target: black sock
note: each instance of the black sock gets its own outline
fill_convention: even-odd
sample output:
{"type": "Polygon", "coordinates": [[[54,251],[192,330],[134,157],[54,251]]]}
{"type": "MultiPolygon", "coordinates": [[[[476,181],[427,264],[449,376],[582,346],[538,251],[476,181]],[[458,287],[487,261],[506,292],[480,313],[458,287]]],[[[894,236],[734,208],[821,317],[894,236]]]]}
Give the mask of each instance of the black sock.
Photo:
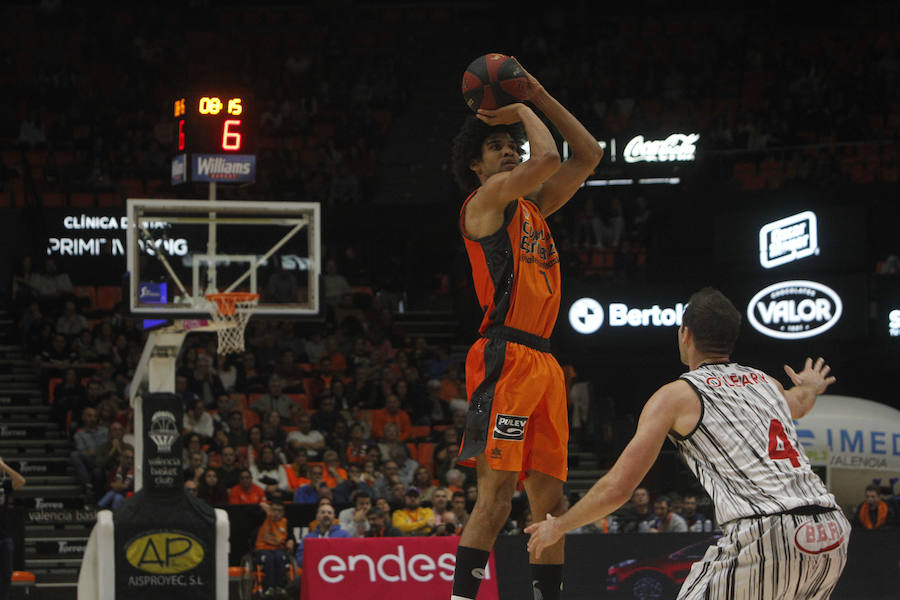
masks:
{"type": "Polygon", "coordinates": [[[535,600],[559,600],[562,584],[563,565],[559,564],[530,564],[531,569],[533,586],[535,590],[535,600]]]}
{"type": "Polygon", "coordinates": [[[453,581],[452,594],[459,597],[474,600],[477,595],[489,557],[491,552],[470,547],[459,545],[456,554],[456,564],[453,581]]]}

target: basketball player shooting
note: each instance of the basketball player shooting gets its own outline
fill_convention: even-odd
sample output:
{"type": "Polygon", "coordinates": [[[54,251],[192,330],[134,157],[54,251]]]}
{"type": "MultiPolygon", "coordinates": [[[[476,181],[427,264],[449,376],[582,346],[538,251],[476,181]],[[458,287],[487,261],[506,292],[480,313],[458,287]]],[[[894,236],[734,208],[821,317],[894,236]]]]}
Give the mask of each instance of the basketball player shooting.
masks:
{"type": "MultiPolygon", "coordinates": [[[[553,136],[531,108],[518,102],[493,110],[479,109],[476,116],[468,118],[453,144],[453,171],[468,197],[461,208],[460,227],[472,267],[475,287],[484,315],[479,331],[482,337],[472,345],[466,360],[466,382],[469,401],[466,427],[458,461],[477,467],[478,499],[458,545],[452,600],[468,600],[476,597],[492,545],[508,517],[518,480],[523,480],[533,515],[561,513],[562,487],[567,475],[568,422],[563,371],[549,351],[549,337],[556,321],[560,302],[560,269],[558,255],[545,218],[568,202],[598,163],[603,153],[590,133],[528,73],[522,98],[545,114],[571,146],[572,156],[561,164],[553,136]],[[521,148],[526,136],[530,146],[530,159],[521,163],[521,148]]],[[[560,539],[532,558],[532,581],[545,600],[558,600],[562,576],[563,544],[560,539]]]]}
{"type": "Polygon", "coordinates": [[[718,291],[707,287],[691,296],[678,335],[680,358],[691,370],[654,393],[643,408],[635,435],[612,468],[567,514],[527,527],[529,551],[537,557],[558,544],[564,533],[605,516],[623,505],[653,464],[667,435],[713,500],[723,535],[692,568],[677,598],[758,599],[829,599],[846,562],[850,525],[830,492],[813,472],[798,439],[793,421],[809,413],[816,399],[835,379],[823,359],[807,359],[801,372],[784,367],[794,386],[786,391],[778,381],[761,371],[732,362],[729,358],[738,335],[741,316],[730,301],[718,291]]]}

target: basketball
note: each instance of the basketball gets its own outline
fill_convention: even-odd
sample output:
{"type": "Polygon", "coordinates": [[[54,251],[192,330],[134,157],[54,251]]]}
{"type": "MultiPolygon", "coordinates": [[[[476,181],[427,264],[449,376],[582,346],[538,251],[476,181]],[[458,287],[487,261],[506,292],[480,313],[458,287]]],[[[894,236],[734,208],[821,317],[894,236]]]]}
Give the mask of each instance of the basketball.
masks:
{"type": "Polygon", "coordinates": [[[462,77],[462,93],[465,101],[471,110],[476,111],[480,108],[495,109],[505,105],[521,101],[527,92],[527,78],[523,69],[515,59],[503,54],[495,53],[489,53],[474,60],[467,68],[462,77]]]}

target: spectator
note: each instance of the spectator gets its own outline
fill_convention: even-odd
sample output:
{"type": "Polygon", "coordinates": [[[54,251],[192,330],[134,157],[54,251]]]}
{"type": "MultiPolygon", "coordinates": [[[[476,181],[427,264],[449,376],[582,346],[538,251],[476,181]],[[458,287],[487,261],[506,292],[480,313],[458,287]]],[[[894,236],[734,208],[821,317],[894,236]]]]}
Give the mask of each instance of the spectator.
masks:
{"type": "Polygon", "coordinates": [[[324,464],[323,480],[329,488],[333,489],[343,482],[347,479],[347,471],[341,467],[338,453],[334,450],[326,450],[323,455],[323,466],[324,464]]]}
{"type": "Polygon", "coordinates": [[[279,450],[285,446],[286,436],[285,431],[281,425],[280,416],[276,411],[268,412],[260,426],[262,439],[265,442],[271,444],[273,448],[279,450]]]}
{"type": "Polygon", "coordinates": [[[284,507],[281,503],[274,502],[270,505],[261,501],[259,505],[267,515],[258,531],[254,548],[254,555],[261,566],[264,578],[262,584],[264,596],[269,597],[275,594],[283,594],[286,578],[286,566],[287,553],[294,551],[294,541],[288,530],[284,507]]]}
{"type": "Polygon", "coordinates": [[[53,334],[50,347],[43,350],[38,358],[41,368],[51,372],[68,368],[75,362],[76,356],[71,350],[64,335],[60,334],[53,334]]]}
{"type": "Polygon", "coordinates": [[[274,449],[265,443],[260,449],[258,459],[255,453],[250,453],[249,469],[253,477],[253,481],[265,490],[270,493],[276,489],[287,491],[289,487],[287,475],[283,469],[275,454],[274,449]]]}
{"type": "Polygon", "coordinates": [[[303,544],[306,539],[315,538],[349,538],[350,534],[342,529],[338,524],[334,523],[335,514],[334,507],[329,504],[320,504],[316,517],[317,524],[314,530],[310,531],[301,541],[297,549],[296,560],[299,565],[303,565],[303,544]]]}
{"type": "Polygon", "coordinates": [[[311,419],[308,413],[304,412],[299,414],[297,421],[298,430],[292,431],[287,435],[287,442],[296,441],[302,447],[306,449],[310,459],[317,460],[320,456],[321,451],[325,448],[325,440],[323,434],[319,431],[311,428],[311,419]]]}
{"type": "Polygon", "coordinates": [[[115,512],[125,500],[128,495],[134,491],[134,450],[130,445],[126,445],[121,452],[119,463],[114,469],[110,471],[108,482],[108,490],[104,496],[98,501],[98,507],[103,508],[109,508],[115,512]]]}
{"type": "Polygon", "coordinates": [[[195,481],[199,487],[199,485],[206,469],[204,462],[205,454],[201,451],[196,451],[189,454],[189,459],[183,472],[183,476],[185,480],[189,479],[195,481]]]}
{"type": "Polygon", "coordinates": [[[855,512],[856,519],[856,523],[859,527],[869,530],[881,529],[892,524],[894,516],[891,508],[879,495],[879,487],[873,484],[871,484],[865,487],[865,499],[857,508],[855,512]]]}
{"type": "Polygon", "coordinates": [[[431,535],[436,536],[459,536],[461,533],[461,527],[457,521],[455,513],[449,510],[447,510],[442,513],[435,513],[435,529],[431,535]]]}
{"type": "Polygon", "coordinates": [[[354,491],[351,497],[351,502],[352,506],[341,511],[338,516],[338,521],[341,528],[349,533],[351,537],[364,537],[370,528],[369,522],[367,518],[367,513],[372,507],[372,497],[368,492],[362,491],[354,491]]]}
{"type": "Polygon", "coordinates": [[[372,435],[377,438],[381,438],[385,437],[386,424],[395,424],[397,428],[397,439],[402,442],[410,437],[411,421],[409,415],[400,409],[400,402],[398,398],[395,394],[391,393],[386,397],[385,408],[373,411],[372,416],[372,435]]]}
{"type": "Polygon", "coordinates": [[[243,412],[239,410],[234,410],[228,415],[227,432],[229,444],[234,447],[246,446],[248,442],[248,434],[244,427],[244,421],[243,412]]]}
{"type": "Polygon", "coordinates": [[[219,481],[219,477],[217,471],[213,469],[207,469],[204,473],[200,484],[198,488],[198,496],[211,506],[223,506],[229,504],[229,496],[223,484],[219,481]]]}
{"type": "Polygon", "coordinates": [[[420,465],[416,467],[411,483],[412,486],[418,488],[421,492],[423,502],[431,502],[434,492],[438,489],[434,482],[434,479],[430,470],[427,466],[420,465]]]}
{"type": "Polygon", "coordinates": [[[55,259],[49,258],[45,262],[45,267],[44,272],[32,278],[32,286],[42,300],[52,300],[72,293],[72,283],[68,274],[58,272],[55,259]]]}
{"type": "Polygon", "coordinates": [[[650,508],[649,497],[649,493],[645,487],[639,487],[634,490],[630,504],[625,507],[621,510],[622,533],[634,533],[639,531],[640,523],[646,520],[652,520],[654,516],[650,508]]]}
{"type": "Polygon", "coordinates": [[[239,483],[241,470],[242,470],[237,460],[237,453],[233,446],[228,445],[221,448],[221,466],[217,468],[217,477],[220,484],[225,490],[229,490],[239,483]]]}
{"type": "Polygon", "coordinates": [[[182,456],[182,460],[184,464],[190,464],[193,454],[199,454],[203,457],[200,465],[204,467],[208,464],[208,457],[205,452],[204,453],[200,434],[192,433],[185,437],[186,441],[182,456]]]}
{"type": "Polygon", "coordinates": [[[195,497],[198,497],[198,485],[194,480],[190,479],[184,481],[183,487],[185,491],[195,497]]]}
{"type": "Polygon", "coordinates": [[[285,472],[288,480],[288,488],[292,493],[299,487],[310,482],[307,478],[308,458],[306,449],[300,445],[298,441],[295,440],[286,444],[286,463],[281,466],[285,472]]]}
{"type": "Polygon", "coordinates": [[[687,524],[683,518],[670,510],[669,501],[668,497],[664,496],[660,496],[653,502],[653,510],[654,518],[640,522],[639,527],[639,533],[679,533],[688,531],[687,524]]]}
{"type": "Polygon", "coordinates": [[[357,491],[364,492],[374,497],[374,492],[370,485],[364,479],[360,465],[350,464],[347,470],[348,474],[346,480],[337,485],[333,491],[335,501],[340,504],[344,504],[349,502],[349,498],[357,491]]]}
{"type": "Polygon", "coordinates": [[[214,431],[214,426],[212,416],[206,409],[203,399],[196,399],[192,405],[190,410],[185,413],[184,420],[184,429],[185,433],[192,433],[200,436],[202,442],[207,442],[213,437],[214,431]]]}
{"type": "Polygon", "coordinates": [[[454,514],[461,528],[465,527],[469,517],[469,513],[466,508],[466,496],[464,492],[457,491],[452,493],[450,504],[450,509],[454,514]]]}
{"type": "Polygon", "coordinates": [[[463,489],[466,483],[466,477],[464,473],[458,469],[449,469],[445,476],[447,480],[447,486],[452,493],[460,492],[463,494],[463,498],[465,498],[465,490],[463,489]]]}
{"type": "Polygon", "coordinates": [[[309,483],[298,487],[295,492],[294,503],[312,504],[317,502],[323,494],[323,487],[326,491],[329,488],[323,480],[323,467],[318,464],[314,464],[307,467],[309,483]]]}
{"type": "Polygon", "coordinates": [[[69,410],[75,415],[81,414],[83,410],[86,406],[87,394],[86,390],[79,380],[75,369],[70,368],[65,371],[62,382],[57,385],[54,391],[54,396],[53,403],[51,407],[55,419],[59,424],[64,424],[69,410]]]}
{"type": "Polygon", "coordinates": [[[197,356],[196,365],[192,372],[188,382],[189,388],[197,398],[199,398],[207,408],[215,408],[216,404],[216,399],[221,395],[225,393],[225,388],[217,374],[214,371],[212,365],[212,358],[206,354],[197,356]]]}
{"type": "Polygon", "coordinates": [[[343,416],[337,411],[336,402],[334,398],[330,396],[326,396],[320,399],[319,408],[311,418],[311,425],[314,430],[317,430],[327,435],[333,432],[337,422],[344,422],[343,416]]]}
{"type": "Polygon", "coordinates": [[[404,535],[402,532],[387,521],[386,514],[382,508],[374,507],[367,512],[367,519],[369,524],[369,528],[365,534],[365,537],[401,537],[404,535]]]}
{"type": "Polygon", "coordinates": [[[184,406],[188,409],[193,406],[195,402],[198,398],[196,396],[188,387],[188,376],[181,374],[176,374],[175,383],[175,394],[181,396],[184,406]]]}
{"type": "Polygon", "coordinates": [[[97,449],[108,441],[108,431],[106,427],[98,426],[96,409],[88,407],[82,412],[82,428],[74,434],[75,449],[70,455],[77,479],[83,487],[86,494],[90,497],[94,494],[94,486],[98,483],[94,477],[95,470],[98,466],[96,462],[97,449]]]}
{"type": "Polygon", "coordinates": [[[409,487],[404,494],[405,507],[394,512],[392,518],[393,525],[406,535],[429,535],[434,527],[434,514],[431,508],[421,507],[421,493],[416,487],[409,487]]]}
{"type": "Polygon", "coordinates": [[[297,404],[289,397],[283,393],[284,385],[284,380],[279,376],[274,374],[269,377],[267,389],[267,393],[262,395],[251,404],[250,408],[258,412],[262,418],[268,413],[275,410],[279,415],[283,424],[289,424],[298,408],[297,404]]]}
{"type": "MultiPolygon", "coordinates": [[[[238,371],[232,361],[225,355],[217,353],[215,356],[214,367],[214,373],[218,378],[221,383],[223,390],[227,393],[233,392],[237,383],[238,371]]],[[[224,407],[217,405],[219,411],[224,407]]]]}
{"type": "Polygon", "coordinates": [[[696,494],[688,494],[684,496],[681,516],[683,517],[688,527],[688,530],[694,532],[703,530],[703,523],[708,518],[697,510],[698,503],[696,494]]]}
{"type": "Polygon", "coordinates": [[[229,489],[229,504],[258,504],[265,499],[265,491],[253,482],[253,477],[251,473],[248,469],[242,469],[239,476],[239,484],[229,489]]]}
{"type": "Polygon", "coordinates": [[[402,481],[397,481],[390,485],[388,491],[386,498],[391,508],[391,512],[403,509],[406,504],[405,494],[407,487],[402,481]]]}
{"type": "Polygon", "coordinates": [[[385,461],[390,460],[393,449],[398,447],[402,447],[405,445],[398,439],[399,429],[395,423],[387,423],[384,428],[384,433],[377,445],[380,453],[380,458],[385,461]]]}
{"type": "Polygon", "coordinates": [[[129,445],[123,442],[125,430],[124,426],[118,422],[114,422],[108,426],[108,439],[97,448],[95,459],[97,469],[105,473],[120,463],[120,456],[123,449],[129,445]]]}
{"type": "Polygon", "coordinates": [[[78,312],[74,300],[66,300],[64,304],[64,309],[63,313],[57,320],[55,331],[69,338],[74,338],[80,335],[84,331],[88,331],[88,323],[86,318],[78,312]]]}
{"type": "Polygon", "coordinates": [[[376,478],[374,484],[374,489],[377,497],[386,497],[393,485],[398,483],[403,484],[399,477],[399,466],[394,460],[389,460],[384,462],[381,468],[380,473],[376,478]]]}
{"type": "Polygon", "coordinates": [[[273,368],[273,375],[277,375],[282,380],[283,389],[294,391],[302,391],[303,385],[304,374],[295,360],[293,350],[287,349],[282,351],[278,361],[273,368]]]}
{"type": "Polygon", "coordinates": [[[368,448],[363,427],[358,423],[354,423],[349,430],[349,441],[345,448],[344,459],[348,465],[362,465],[365,461],[368,448]]]}
{"type": "Polygon", "coordinates": [[[337,263],[332,257],[326,261],[325,273],[323,276],[324,295],[326,304],[332,307],[337,306],[345,295],[351,293],[351,288],[345,277],[338,272],[337,263]]]}
{"type": "Polygon", "coordinates": [[[406,446],[401,444],[393,447],[390,452],[391,459],[398,464],[398,474],[399,478],[405,485],[410,486],[416,470],[419,465],[416,461],[410,458],[408,450],[406,446]]]}

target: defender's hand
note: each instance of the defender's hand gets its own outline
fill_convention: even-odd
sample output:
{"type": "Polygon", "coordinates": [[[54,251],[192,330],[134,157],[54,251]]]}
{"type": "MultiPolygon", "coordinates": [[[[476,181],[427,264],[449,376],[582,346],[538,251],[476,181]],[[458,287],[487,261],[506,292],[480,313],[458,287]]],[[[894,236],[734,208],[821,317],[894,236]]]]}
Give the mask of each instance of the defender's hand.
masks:
{"type": "Polygon", "coordinates": [[[819,357],[814,364],[811,358],[806,359],[804,367],[802,371],[798,373],[793,370],[790,366],[784,364],[784,369],[787,374],[795,385],[799,386],[804,385],[810,385],[815,387],[817,396],[824,393],[827,387],[836,381],[835,376],[828,376],[831,368],[825,363],[824,358],[819,357]]]}
{"type": "Polygon", "coordinates": [[[527,546],[528,553],[533,553],[535,558],[539,558],[544,548],[551,546],[557,542],[562,537],[565,532],[558,526],[555,517],[548,513],[547,520],[532,524],[523,531],[527,534],[531,534],[527,546]]]}

